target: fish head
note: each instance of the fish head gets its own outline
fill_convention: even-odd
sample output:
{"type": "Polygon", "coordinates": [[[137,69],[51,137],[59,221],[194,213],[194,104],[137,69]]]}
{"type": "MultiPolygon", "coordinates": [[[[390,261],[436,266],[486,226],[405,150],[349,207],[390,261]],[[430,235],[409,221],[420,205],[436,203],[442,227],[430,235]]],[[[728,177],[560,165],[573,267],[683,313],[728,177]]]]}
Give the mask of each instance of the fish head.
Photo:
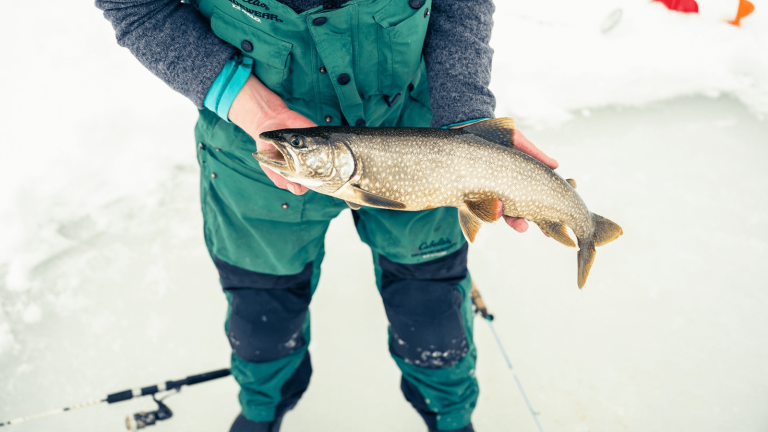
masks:
{"type": "Polygon", "coordinates": [[[341,135],[328,133],[318,128],[308,128],[304,129],[286,129],[264,132],[258,137],[263,141],[272,144],[275,148],[254,152],[253,156],[263,165],[289,180],[326,193],[331,193],[337,190],[354,175],[356,165],[354,156],[341,135]]]}

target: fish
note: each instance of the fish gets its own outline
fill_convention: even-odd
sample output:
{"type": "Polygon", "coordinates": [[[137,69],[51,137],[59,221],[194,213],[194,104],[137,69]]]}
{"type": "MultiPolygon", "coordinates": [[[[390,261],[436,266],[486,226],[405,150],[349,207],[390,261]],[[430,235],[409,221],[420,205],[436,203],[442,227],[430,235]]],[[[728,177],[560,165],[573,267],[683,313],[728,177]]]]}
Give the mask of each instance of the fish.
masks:
{"type": "Polygon", "coordinates": [[[480,121],[459,129],[380,127],[318,127],[269,131],[260,134],[259,138],[275,147],[255,152],[253,156],[265,167],[278,173],[290,181],[301,184],[314,191],[344,200],[354,210],[363,206],[406,211],[417,211],[443,207],[457,207],[461,230],[468,241],[473,243],[483,222],[493,222],[504,216],[524,218],[537,224],[546,235],[569,247],[578,247],[577,262],[577,284],[580,289],[584,286],[595,257],[596,248],[617,239],[624,232],[619,225],[590,211],[575,189],[576,181],[564,179],[540,161],[514,148],[513,142],[515,125],[512,118],[499,118],[480,121]],[[576,237],[576,244],[570,237],[566,228],[570,228],[576,237]]]}

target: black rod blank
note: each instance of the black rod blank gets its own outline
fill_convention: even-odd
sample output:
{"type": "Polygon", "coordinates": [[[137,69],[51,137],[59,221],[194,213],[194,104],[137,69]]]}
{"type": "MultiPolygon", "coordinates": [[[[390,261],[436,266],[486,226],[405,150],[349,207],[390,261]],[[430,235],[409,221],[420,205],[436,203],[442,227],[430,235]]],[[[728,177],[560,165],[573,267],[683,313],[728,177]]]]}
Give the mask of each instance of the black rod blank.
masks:
{"type": "Polygon", "coordinates": [[[230,369],[222,369],[220,370],[189,376],[186,378],[176,381],[170,380],[163,383],[132,390],[126,390],[108,395],[106,400],[109,404],[123,401],[142,396],[151,395],[160,392],[180,389],[184,385],[190,386],[196,384],[216,379],[225,377],[230,375],[230,369]]]}
{"type": "Polygon", "coordinates": [[[43,417],[94,405],[106,402],[110,404],[127,400],[137,397],[149,395],[164,391],[178,390],[185,385],[189,386],[225,377],[230,375],[230,369],[222,369],[220,370],[193,375],[183,379],[175,381],[167,381],[163,383],[155,385],[132,390],[126,390],[110,394],[105,399],[89,401],[84,403],[16,419],[5,422],[0,422],[0,427],[8,425],[21,423],[28,420],[43,417]]]}

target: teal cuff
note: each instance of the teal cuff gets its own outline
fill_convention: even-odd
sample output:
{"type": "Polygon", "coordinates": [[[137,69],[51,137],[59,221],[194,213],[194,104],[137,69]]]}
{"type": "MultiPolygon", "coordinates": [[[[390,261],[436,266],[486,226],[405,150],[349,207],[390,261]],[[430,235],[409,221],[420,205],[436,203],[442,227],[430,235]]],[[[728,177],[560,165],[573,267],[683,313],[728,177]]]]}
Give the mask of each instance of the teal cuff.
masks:
{"type": "Polygon", "coordinates": [[[490,118],[481,118],[477,119],[469,120],[465,121],[451,124],[447,125],[441,127],[441,129],[448,129],[455,126],[459,126],[464,125],[466,124],[488,119],[490,118]]]}
{"type": "Polygon", "coordinates": [[[210,110],[217,113],[225,121],[229,122],[228,113],[233,102],[237,95],[245,84],[248,77],[251,73],[253,65],[253,58],[238,56],[227,61],[223,68],[214,81],[207,93],[204,102],[204,106],[210,110]]]}

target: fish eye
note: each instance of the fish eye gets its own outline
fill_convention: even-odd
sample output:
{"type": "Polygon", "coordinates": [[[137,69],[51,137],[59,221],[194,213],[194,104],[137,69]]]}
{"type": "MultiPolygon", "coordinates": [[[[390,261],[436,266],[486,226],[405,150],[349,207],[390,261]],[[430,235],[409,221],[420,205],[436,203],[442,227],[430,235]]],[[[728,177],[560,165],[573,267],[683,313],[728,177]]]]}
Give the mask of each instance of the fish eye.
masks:
{"type": "Polygon", "coordinates": [[[301,147],[302,145],[303,144],[301,139],[297,137],[294,137],[290,142],[290,144],[294,147],[301,147]]]}

